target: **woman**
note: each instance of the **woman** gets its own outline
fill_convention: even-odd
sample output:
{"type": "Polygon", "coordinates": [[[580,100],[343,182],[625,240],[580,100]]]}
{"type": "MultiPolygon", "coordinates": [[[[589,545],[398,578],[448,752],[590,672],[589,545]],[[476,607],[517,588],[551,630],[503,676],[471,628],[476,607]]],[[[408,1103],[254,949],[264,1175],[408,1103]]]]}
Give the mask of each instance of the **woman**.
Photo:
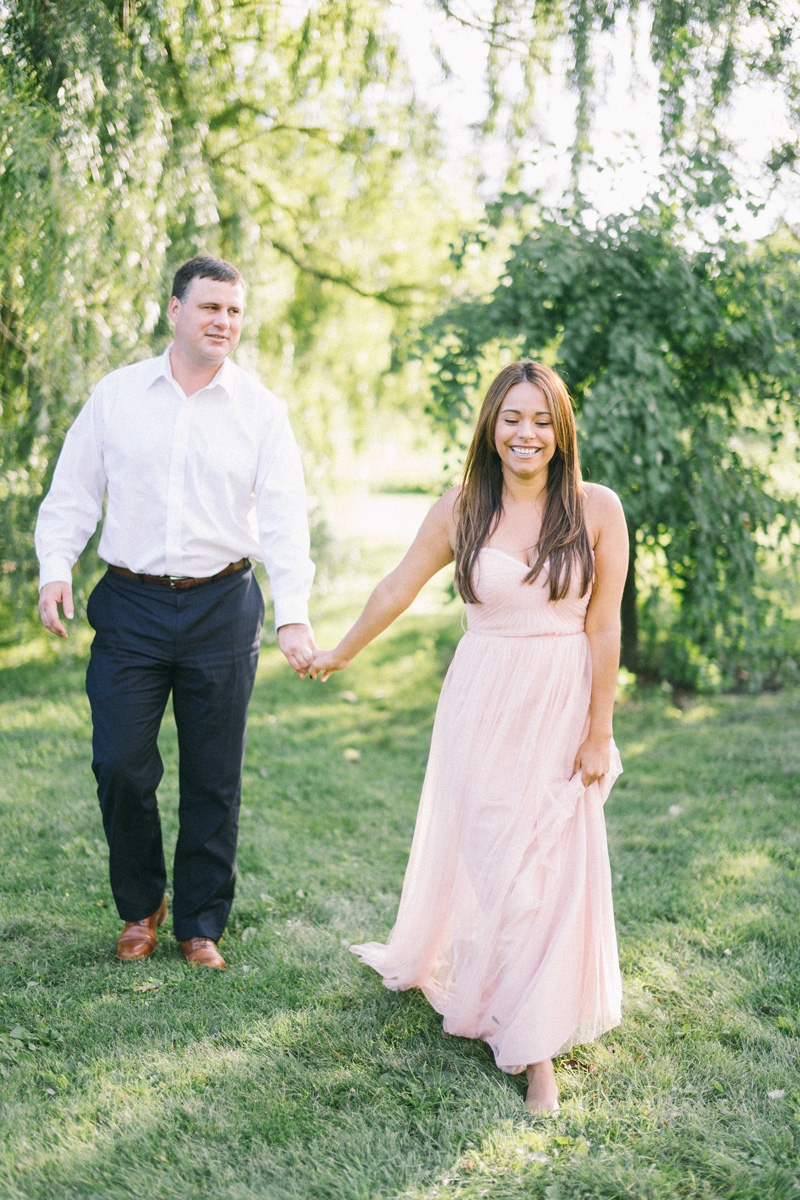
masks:
{"type": "Polygon", "coordinates": [[[351,948],[395,990],[419,986],[440,1014],[448,1033],[487,1040],[500,1070],[527,1073],[526,1105],[533,1113],[558,1110],[558,1094],[552,1059],[579,1041],[589,1041],[619,1022],[621,990],[602,805],[622,767],[612,739],[612,712],[619,656],[619,611],[627,564],[627,529],[620,501],[608,488],[581,482],[573,413],[566,387],[555,371],[524,360],[504,367],[487,391],[466,461],[462,486],[449,491],[434,505],[402,563],[376,587],[362,614],[334,651],[317,651],[310,673],[326,681],[407,608],[427,580],[455,558],[456,585],[467,605],[468,630],[457,649],[441,693],[420,807],[396,923],[385,945],[371,943],[351,948]]]}

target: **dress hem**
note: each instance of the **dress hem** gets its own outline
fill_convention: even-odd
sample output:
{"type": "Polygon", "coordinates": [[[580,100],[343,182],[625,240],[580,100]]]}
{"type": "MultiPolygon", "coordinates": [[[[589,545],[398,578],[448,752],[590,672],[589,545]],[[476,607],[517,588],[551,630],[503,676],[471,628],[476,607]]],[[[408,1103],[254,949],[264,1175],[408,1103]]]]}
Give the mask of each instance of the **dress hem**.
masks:
{"type": "Polygon", "coordinates": [[[431,1006],[442,1018],[444,1033],[450,1036],[483,1041],[492,1052],[495,1064],[499,1070],[510,1075],[521,1074],[531,1063],[542,1062],[569,1053],[575,1046],[590,1044],[621,1024],[621,1014],[610,1016],[589,1034],[582,1033],[580,1024],[567,1039],[554,1051],[540,1053],[537,1049],[524,1064],[504,1064],[499,1060],[489,1040],[477,1032],[461,1032],[448,1028],[447,1016],[438,989],[425,982],[401,984],[398,979],[383,975],[381,968],[370,961],[369,950],[372,946],[386,949],[382,943],[352,944],[348,948],[363,965],[367,966],[381,976],[381,982],[386,989],[394,992],[419,990],[431,1006]]]}

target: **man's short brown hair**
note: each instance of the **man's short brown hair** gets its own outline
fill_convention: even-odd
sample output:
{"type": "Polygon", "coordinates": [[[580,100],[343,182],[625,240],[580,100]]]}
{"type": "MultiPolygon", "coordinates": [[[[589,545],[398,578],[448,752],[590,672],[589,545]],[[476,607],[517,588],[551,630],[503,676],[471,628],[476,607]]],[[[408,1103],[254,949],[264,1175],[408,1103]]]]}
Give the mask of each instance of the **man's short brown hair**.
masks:
{"type": "Polygon", "coordinates": [[[174,277],[171,294],[182,302],[185,298],[188,287],[193,278],[208,278],[245,287],[245,283],[240,271],[229,262],[223,259],[208,255],[198,255],[183,263],[179,268],[174,277]]]}

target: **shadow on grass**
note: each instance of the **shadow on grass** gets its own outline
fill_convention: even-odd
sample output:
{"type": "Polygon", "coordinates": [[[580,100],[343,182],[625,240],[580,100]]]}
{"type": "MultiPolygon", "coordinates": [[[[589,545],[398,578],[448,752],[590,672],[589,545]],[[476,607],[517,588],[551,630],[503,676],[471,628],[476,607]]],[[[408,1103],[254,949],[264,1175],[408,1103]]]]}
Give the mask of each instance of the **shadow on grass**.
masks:
{"type": "MultiPolygon", "coordinates": [[[[5,1148],[0,1159],[0,1191],[23,1198],[213,1197],[324,1200],[528,1198],[706,1196],[797,1200],[800,1010],[797,783],[797,695],[706,701],[679,715],[662,696],[623,706],[617,733],[627,770],[606,806],[626,993],[624,1026],[559,1068],[564,1110],[557,1121],[531,1123],[521,1108],[522,1083],[497,1073],[485,1046],[443,1036],[439,1019],[419,994],[391,994],[345,950],[348,943],[384,936],[392,924],[413,827],[436,696],[460,630],[448,618],[411,618],[324,686],[294,679],[273,647],[266,646],[252,703],[243,798],[237,900],[222,948],[230,965],[225,974],[188,972],[167,929],[152,960],[127,967],[112,958],[117,929],[89,761],[90,732],[81,658],[27,662],[0,670],[0,697],[12,721],[0,794],[6,862],[0,897],[0,1067],[5,1148]]],[[[176,836],[176,745],[169,720],[160,741],[166,767],[161,799],[167,844],[176,836]]]]}

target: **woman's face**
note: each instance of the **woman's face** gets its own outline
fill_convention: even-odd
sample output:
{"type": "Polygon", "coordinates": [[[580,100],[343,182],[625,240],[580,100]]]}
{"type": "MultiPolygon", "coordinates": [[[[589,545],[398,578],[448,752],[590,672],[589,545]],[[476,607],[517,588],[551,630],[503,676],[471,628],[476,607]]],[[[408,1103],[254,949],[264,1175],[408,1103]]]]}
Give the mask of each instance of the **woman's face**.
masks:
{"type": "Polygon", "coordinates": [[[548,401],[543,391],[536,385],[526,380],[512,386],[503,399],[495,422],[494,443],[504,469],[522,481],[532,481],[539,476],[546,480],[549,463],[556,452],[556,438],[548,401]]]}

